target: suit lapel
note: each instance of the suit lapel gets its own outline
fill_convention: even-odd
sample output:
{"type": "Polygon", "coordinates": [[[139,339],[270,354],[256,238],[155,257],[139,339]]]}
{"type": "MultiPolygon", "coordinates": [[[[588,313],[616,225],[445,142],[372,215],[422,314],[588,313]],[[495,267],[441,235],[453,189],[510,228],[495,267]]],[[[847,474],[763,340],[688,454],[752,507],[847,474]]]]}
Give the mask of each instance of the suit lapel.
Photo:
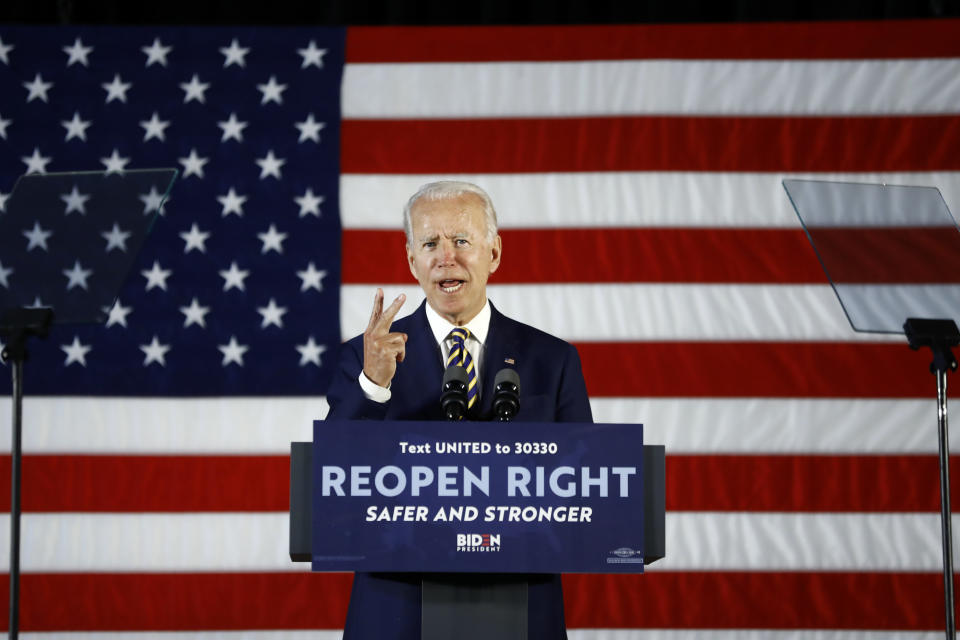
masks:
{"type": "Polygon", "coordinates": [[[484,346],[484,353],[482,366],[481,407],[480,416],[485,419],[492,415],[493,407],[494,385],[497,372],[505,366],[505,359],[516,355],[515,337],[510,335],[506,325],[505,317],[497,311],[491,302],[491,316],[487,339],[484,346]]]}
{"type": "MultiPolygon", "coordinates": [[[[401,363],[404,373],[404,399],[408,402],[424,402],[423,411],[436,404],[436,414],[440,414],[439,401],[443,377],[442,356],[426,317],[425,302],[410,316],[405,361],[401,363]]],[[[391,330],[401,330],[396,327],[391,330]]]]}

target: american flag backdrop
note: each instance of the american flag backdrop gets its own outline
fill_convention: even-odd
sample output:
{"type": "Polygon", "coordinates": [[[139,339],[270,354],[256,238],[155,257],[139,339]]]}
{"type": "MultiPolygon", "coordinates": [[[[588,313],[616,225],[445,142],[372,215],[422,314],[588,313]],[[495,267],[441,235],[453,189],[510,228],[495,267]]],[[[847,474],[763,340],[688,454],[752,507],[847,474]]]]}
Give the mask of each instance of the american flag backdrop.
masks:
{"type": "MultiPolygon", "coordinates": [[[[0,204],[22,172],[174,166],[182,173],[105,327],[58,327],[27,362],[21,627],[42,637],[97,637],[110,630],[123,637],[278,638],[334,638],[344,620],[351,576],[311,573],[287,559],[288,442],[310,439],[340,340],[363,331],[376,287],[409,293],[408,312],[423,298],[404,263],[400,208],[419,184],[442,177],[471,179],[489,190],[500,213],[504,254],[488,294],[502,311],[577,344],[597,422],[643,422],[647,442],[667,445],[667,556],[641,576],[565,575],[567,624],[572,638],[934,638],[943,624],[934,389],[928,354],[910,352],[903,339],[852,332],[779,183],[786,176],[938,186],[955,216],[960,209],[960,20],[902,22],[598,27],[399,28],[0,28],[0,204]]],[[[0,521],[0,549],[6,546],[7,524],[0,521]]]]}

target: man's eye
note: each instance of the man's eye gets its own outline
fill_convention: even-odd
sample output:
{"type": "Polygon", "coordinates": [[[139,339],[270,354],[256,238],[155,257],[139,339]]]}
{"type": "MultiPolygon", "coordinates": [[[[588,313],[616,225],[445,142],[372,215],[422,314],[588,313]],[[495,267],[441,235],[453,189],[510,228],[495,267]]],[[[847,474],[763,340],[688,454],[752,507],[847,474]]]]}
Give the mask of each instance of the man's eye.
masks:
{"type": "Polygon", "coordinates": [[[427,242],[423,243],[423,247],[428,249],[433,248],[436,244],[435,242],[429,241],[431,242],[427,242]]]}
{"type": "Polygon", "coordinates": [[[458,247],[459,246],[467,246],[469,243],[466,239],[460,238],[455,241],[458,247]]]}

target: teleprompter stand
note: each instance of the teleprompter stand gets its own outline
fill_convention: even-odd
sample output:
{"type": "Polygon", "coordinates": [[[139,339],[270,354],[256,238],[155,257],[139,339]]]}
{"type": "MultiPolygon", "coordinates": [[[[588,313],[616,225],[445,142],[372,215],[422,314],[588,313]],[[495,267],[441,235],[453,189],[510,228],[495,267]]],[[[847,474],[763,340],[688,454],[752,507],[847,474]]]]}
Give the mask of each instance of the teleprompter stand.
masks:
{"type": "Polygon", "coordinates": [[[26,340],[31,337],[46,338],[54,315],[50,308],[19,308],[6,311],[0,319],[0,335],[8,342],[2,352],[2,359],[11,364],[12,378],[12,417],[11,480],[10,585],[10,614],[9,629],[11,638],[16,638],[19,621],[19,597],[21,489],[23,366],[28,356],[26,340]]]}
{"type": "Polygon", "coordinates": [[[12,365],[12,446],[9,639],[17,639],[19,632],[19,605],[22,433],[22,406],[24,386],[24,364],[28,357],[27,342],[30,337],[46,338],[52,324],[95,324],[104,322],[177,174],[174,168],[120,172],[77,172],[22,176],[15,185],[0,219],[0,335],[6,342],[2,357],[12,365]],[[156,203],[145,211],[144,202],[156,203]]]}
{"type": "Polygon", "coordinates": [[[960,229],[937,188],[832,182],[790,179],[782,182],[821,264],[853,329],[859,332],[905,334],[912,349],[930,348],[934,357],[929,369],[936,376],[937,392],[942,547],[946,638],[954,640],[955,630],[947,400],[947,373],[957,369],[957,361],[951,349],[960,343],[956,319],[960,318],[960,229]]]}
{"type": "Polygon", "coordinates": [[[932,350],[933,358],[929,370],[936,376],[939,454],[941,509],[942,551],[947,635],[952,638],[955,631],[951,513],[949,463],[949,445],[947,391],[947,372],[958,370],[958,362],[951,348],[960,345],[960,331],[952,319],[927,319],[909,318],[903,326],[911,348],[915,350],[928,347],[932,350]]]}

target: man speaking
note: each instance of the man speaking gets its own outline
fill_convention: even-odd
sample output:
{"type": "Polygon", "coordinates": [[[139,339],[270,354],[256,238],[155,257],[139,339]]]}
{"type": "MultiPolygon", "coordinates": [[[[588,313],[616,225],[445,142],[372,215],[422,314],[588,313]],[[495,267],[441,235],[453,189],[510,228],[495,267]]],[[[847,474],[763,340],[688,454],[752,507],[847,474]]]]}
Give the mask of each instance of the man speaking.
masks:
{"type": "MultiPolygon", "coordinates": [[[[404,210],[407,260],[411,271],[426,295],[425,303],[407,317],[393,321],[406,298],[400,294],[385,310],[382,290],[377,290],[366,332],[342,345],[340,369],[328,391],[329,419],[443,420],[440,397],[446,363],[465,367],[468,377],[467,419],[488,420],[492,417],[494,380],[497,372],[505,367],[515,369],[522,383],[522,399],[515,421],[538,422],[593,422],[577,350],[562,340],[500,314],[486,297],[487,280],[499,267],[503,253],[495,210],[489,196],[478,186],[465,182],[443,181],[424,185],[410,198],[404,210]]],[[[421,604],[420,576],[413,574],[356,574],[344,634],[346,640],[382,638],[420,640],[421,604]]],[[[566,637],[560,577],[555,575],[529,576],[528,613],[530,640],[553,640],[566,637]]],[[[357,438],[363,438],[363,424],[357,423],[357,438]]]]}

